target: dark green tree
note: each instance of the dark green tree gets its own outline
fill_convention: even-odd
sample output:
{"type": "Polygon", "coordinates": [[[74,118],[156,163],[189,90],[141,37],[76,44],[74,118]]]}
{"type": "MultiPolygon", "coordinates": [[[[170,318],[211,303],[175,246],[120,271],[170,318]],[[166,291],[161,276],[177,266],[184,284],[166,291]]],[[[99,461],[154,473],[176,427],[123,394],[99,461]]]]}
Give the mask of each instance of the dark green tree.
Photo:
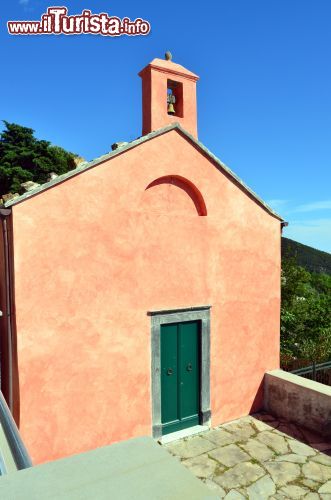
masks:
{"type": "Polygon", "coordinates": [[[319,274],[311,273],[296,264],[296,259],[292,257],[282,261],[282,268],[281,289],[282,293],[281,314],[281,349],[282,359],[300,358],[315,362],[331,360],[331,276],[326,274],[319,274]]]}
{"type": "Polygon", "coordinates": [[[14,192],[22,193],[23,191],[20,184],[30,180],[41,184],[47,182],[50,171],[60,175],[76,167],[74,159],[78,155],[68,152],[60,147],[52,145],[49,141],[39,140],[34,137],[34,130],[17,124],[4,121],[5,128],[0,135],[0,196],[9,192],[16,193],[14,192]]]}

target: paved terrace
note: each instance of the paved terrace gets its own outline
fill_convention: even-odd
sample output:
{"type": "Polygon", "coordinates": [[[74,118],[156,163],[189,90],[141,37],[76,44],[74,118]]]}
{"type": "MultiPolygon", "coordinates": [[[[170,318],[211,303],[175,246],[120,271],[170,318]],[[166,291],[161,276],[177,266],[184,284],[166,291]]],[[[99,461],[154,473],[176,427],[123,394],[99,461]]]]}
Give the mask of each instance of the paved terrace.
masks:
{"type": "Polygon", "coordinates": [[[214,493],[227,500],[232,500],[248,498],[253,500],[280,499],[320,499],[331,500],[331,441],[327,442],[319,435],[289,423],[264,412],[262,412],[218,427],[195,436],[164,445],[169,452],[179,458],[182,464],[207,485],[214,493]]]}

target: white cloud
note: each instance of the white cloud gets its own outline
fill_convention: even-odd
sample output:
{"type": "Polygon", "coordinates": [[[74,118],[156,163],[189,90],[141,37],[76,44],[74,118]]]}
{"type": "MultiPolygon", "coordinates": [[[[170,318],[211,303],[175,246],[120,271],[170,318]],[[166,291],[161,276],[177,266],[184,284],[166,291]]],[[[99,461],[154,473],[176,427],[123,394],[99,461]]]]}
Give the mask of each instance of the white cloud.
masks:
{"type": "Polygon", "coordinates": [[[278,199],[271,199],[273,200],[268,200],[266,203],[275,210],[283,208],[288,202],[288,200],[278,199]]]}
{"type": "Polygon", "coordinates": [[[313,202],[311,203],[300,205],[293,210],[293,212],[309,212],[318,210],[322,210],[331,209],[331,200],[325,200],[323,201],[313,202]]]}
{"type": "Polygon", "coordinates": [[[311,202],[293,206],[293,201],[282,199],[270,199],[266,203],[280,214],[289,222],[289,226],[283,228],[283,236],[284,236],[320,250],[331,253],[331,219],[328,212],[324,212],[317,218],[314,212],[319,211],[331,210],[331,200],[326,200],[311,202]]]}
{"type": "Polygon", "coordinates": [[[317,219],[289,222],[289,226],[283,229],[283,236],[284,236],[315,248],[321,250],[331,253],[331,218],[324,218],[322,219],[317,219]]]}

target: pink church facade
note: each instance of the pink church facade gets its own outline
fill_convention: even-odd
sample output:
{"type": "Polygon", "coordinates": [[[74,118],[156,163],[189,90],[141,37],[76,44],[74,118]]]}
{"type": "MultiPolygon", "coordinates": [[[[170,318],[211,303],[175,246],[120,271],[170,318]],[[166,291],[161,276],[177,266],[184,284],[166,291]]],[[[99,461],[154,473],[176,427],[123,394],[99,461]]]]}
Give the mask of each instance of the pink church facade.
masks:
{"type": "Polygon", "coordinates": [[[173,62],[156,59],[139,74],[143,80],[143,136],[135,141],[120,145],[115,150],[8,203],[1,213],[3,228],[1,254],[2,360],[2,389],[20,426],[20,431],[34,462],[40,463],[137,436],[152,435],[157,439],[164,433],[198,424],[213,427],[256,411],[262,406],[264,372],[279,368],[280,264],[280,244],[282,220],[196,139],[197,133],[195,88],[198,77],[173,62]],[[167,91],[175,96],[175,115],[167,114],[167,91]]]}

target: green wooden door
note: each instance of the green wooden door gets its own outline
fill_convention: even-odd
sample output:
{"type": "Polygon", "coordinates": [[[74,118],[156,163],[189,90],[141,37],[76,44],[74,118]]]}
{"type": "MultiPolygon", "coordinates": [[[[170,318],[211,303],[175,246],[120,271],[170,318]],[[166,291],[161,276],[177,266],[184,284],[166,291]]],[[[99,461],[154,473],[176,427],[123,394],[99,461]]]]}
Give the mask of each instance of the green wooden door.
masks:
{"type": "Polygon", "coordinates": [[[200,392],[199,385],[200,378],[199,365],[199,322],[194,321],[181,323],[161,325],[161,409],[162,435],[199,424],[199,396],[200,392]]]}

